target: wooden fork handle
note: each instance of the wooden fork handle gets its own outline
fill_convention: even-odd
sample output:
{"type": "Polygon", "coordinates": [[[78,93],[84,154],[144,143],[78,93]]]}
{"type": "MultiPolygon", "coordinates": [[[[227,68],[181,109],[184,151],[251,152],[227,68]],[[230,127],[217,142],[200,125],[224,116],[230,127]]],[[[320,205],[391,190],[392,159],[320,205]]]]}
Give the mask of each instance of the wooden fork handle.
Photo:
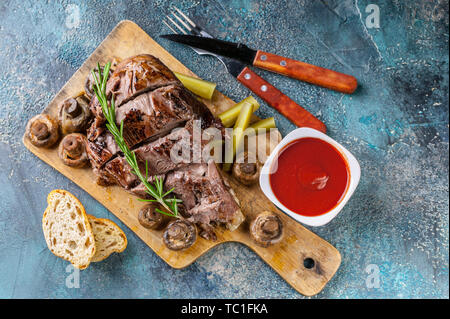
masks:
{"type": "Polygon", "coordinates": [[[309,127],[320,131],[326,134],[326,126],[312,114],[299,105],[268,82],[259,76],[247,67],[245,67],[238,76],[237,79],[243,84],[266,102],[299,127],[309,127]]]}
{"type": "Polygon", "coordinates": [[[355,77],[327,69],[277,55],[258,50],[253,63],[254,66],[281,74],[293,78],[330,89],[344,93],[353,93],[357,87],[357,81],[355,77]]]}

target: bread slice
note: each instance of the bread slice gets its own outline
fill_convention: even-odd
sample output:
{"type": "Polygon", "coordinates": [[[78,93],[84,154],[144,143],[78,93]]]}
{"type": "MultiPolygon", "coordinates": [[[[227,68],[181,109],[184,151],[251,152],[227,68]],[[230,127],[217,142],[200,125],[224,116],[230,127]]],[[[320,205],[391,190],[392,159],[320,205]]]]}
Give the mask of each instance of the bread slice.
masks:
{"type": "Polygon", "coordinates": [[[124,233],[115,223],[110,220],[101,218],[97,218],[91,215],[87,215],[94,234],[95,240],[96,250],[95,254],[91,260],[93,262],[97,262],[101,261],[105,259],[114,252],[120,252],[124,251],[127,246],[127,239],[124,233]]]}
{"type": "Polygon", "coordinates": [[[72,263],[74,267],[81,269],[86,269],[95,253],[95,238],[83,206],[77,198],[66,190],[53,190],[47,197],[48,206],[43,215],[42,224],[45,239],[50,250],[54,254],[72,263]]]}

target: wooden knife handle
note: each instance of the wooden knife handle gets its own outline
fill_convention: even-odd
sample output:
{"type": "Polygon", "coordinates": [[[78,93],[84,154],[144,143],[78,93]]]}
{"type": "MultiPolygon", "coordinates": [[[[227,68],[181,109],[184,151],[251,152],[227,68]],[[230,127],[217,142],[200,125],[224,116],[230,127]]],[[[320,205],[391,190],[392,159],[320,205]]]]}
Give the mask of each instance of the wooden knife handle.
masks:
{"type": "Polygon", "coordinates": [[[327,69],[284,57],[258,50],[253,63],[254,66],[281,74],[293,78],[340,92],[347,93],[353,93],[357,87],[357,81],[355,77],[327,69]]]}
{"type": "Polygon", "coordinates": [[[246,66],[236,78],[243,84],[266,102],[299,127],[309,127],[320,131],[326,134],[326,125],[323,123],[314,116],[291,99],[255,73],[246,66]]]}

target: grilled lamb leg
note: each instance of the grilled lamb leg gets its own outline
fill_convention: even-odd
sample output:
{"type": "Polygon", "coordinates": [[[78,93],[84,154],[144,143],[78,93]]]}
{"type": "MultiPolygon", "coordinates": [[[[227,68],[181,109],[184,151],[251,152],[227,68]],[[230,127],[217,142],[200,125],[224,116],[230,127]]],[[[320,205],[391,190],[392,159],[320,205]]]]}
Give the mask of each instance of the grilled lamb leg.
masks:
{"type": "MultiPolygon", "coordinates": [[[[215,163],[208,158],[203,158],[203,150],[208,141],[201,139],[198,146],[193,140],[193,130],[198,123],[201,129],[212,128],[218,129],[220,138],[228,138],[220,120],[215,118],[206,106],[184,88],[171,71],[157,59],[149,55],[139,55],[125,60],[119,64],[107,82],[107,95],[115,97],[116,121],[119,126],[123,121],[123,136],[129,148],[135,151],[141,173],[145,174],[145,161],[148,166],[149,182],[153,183],[156,175],[164,180],[164,188],[168,190],[174,188],[173,194],[183,200],[184,217],[197,224],[200,230],[200,236],[212,240],[216,238],[213,226],[224,225],[231,230],[235,229],[243,222],[244,218],[232,189],[226,184],[215,163]],[[193,162],[200,154],[200,162],[193,162]],[[174,160],[174,155],[178,155],[178,160],[174,160]]],[[[131,193],[142,198],[149,198],[145,186],[136,176],[120,151],[112,136],[105,127],[105,121],[98,101],[95,96],[89,105],[96,119],[88,131],[87,153],[98,181],[103,184],[118,184],[131,193]]]]}

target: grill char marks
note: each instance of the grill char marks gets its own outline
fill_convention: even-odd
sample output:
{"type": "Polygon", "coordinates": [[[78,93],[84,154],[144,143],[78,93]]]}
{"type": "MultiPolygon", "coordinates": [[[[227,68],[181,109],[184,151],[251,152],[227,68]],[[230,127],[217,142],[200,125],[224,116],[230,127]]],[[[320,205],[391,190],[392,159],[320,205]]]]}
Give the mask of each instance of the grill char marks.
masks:
{"type": "MultiPolygon", "coordinates": [[[[194,128],[199,123],[201,129],[216,128],[220,130],[220,137],[227,138],[222,123],[214,117],[207,107],[182,86],[170,70],[157,59],[148,55],[140,55],[125,60],[119,64],[107,83],[107,95],[115,95],[116,121],[119,126],[123,120],[123,136],[129,148],[135,151],[141,173],[145,176],[145,162],[147,162],[149,182],[153,184],[157,175],[164,180],[164,190],[174,188],[173,194],[183,200],[183,215],[199,226],[201,236],[207,239],[215,240],[214,225],[224,224],[232,231],[241,224],[244,218],[231,189],[226,185],[213,160],[199,158],[204,162],[193,163],[194,153],[201,154],[208,141],[201,140],[200,146],[193,143],[194,128]],[[170,132],[175,127],[184,128],[170,132]],[[179,156],[173,162],[174,154],[179,156]]],[[[142,198],[149,198],[145,186],[133,172],[105,125],[105,121],[97,98],[92,98],[90,106],[96,117],[88,132],[87,152],[99,184],[107,185],[115,183],[131,193],[142,198]]]]}
{"type": "Polygon", "coordinates": [[[181,125],[187,121],[198,117],[198,113],[194,105],[194,97],[183,88],[179,86],[173,85],[159,88],[151,92],[144,93],[135,98],[116,110],[116,121],[119,126],[123,120],[124,126],[123,136],[129,148],[156,135],[163,135],[172,129],[181,125]]]}
{"type": "Polygon", "coordinates": [[[112,134],[103,127],[97,128],[95,126],[95,121],[91,127],[88,131],[87,137],[88,137],[87,141],[86,150],[91,163],[93,167],[97,169],[101,168],[104,164],[116,155],[120,150],[117,145],[112,134]]]}

